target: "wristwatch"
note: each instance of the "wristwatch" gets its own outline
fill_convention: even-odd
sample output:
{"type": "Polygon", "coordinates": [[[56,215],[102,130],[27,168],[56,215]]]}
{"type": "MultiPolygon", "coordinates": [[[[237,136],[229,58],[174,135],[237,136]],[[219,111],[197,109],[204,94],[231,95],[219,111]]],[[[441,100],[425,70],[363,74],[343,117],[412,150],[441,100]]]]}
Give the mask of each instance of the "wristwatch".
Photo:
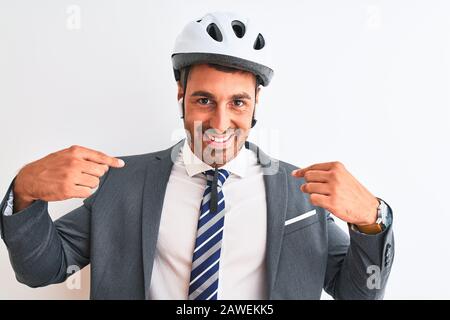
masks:
{"type": "Polygon", "coordinates": [[[368,234],[374,234],[379,233],[386,229],[386,226],[389,225],[387,219],[388,221],[388,212],[389,210],[387,205],[382,199],[378,198],[377,198],[379,202],[379,206],[377,208],[377,219],[375,223],[370,225],[360,226],[356,226],[359,231],[368,234]]]}

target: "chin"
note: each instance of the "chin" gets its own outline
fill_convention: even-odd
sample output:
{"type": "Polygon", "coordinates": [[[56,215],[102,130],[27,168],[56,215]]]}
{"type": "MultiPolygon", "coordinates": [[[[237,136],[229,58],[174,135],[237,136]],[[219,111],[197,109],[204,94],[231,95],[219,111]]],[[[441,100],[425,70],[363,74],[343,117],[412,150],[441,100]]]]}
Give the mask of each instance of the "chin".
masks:
{"type": "Polygon", "coordinates": [[[221,147],[214,147],[207,143],[203,143],[202,158],[204,162],[213,166],[212,164],[219,165],[223,165],[228,162],[235,158],[239,151],[239,145],[235,144],[238,142],[236,142],[225,148],[221,147]]]}

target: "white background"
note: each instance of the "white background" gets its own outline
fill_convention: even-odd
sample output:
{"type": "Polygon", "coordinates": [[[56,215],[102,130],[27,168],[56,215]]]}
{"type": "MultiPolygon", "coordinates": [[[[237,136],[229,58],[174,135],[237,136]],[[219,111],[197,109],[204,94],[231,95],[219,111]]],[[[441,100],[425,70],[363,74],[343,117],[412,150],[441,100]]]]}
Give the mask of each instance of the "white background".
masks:
{"type": "MultiPolygon", "coordinates": [[[[258,116],[259,121],[251,138],[272,155],[300,166],[326,161],[339,160],[374,194],[386,200],[394,210],[396,256],[386,292],[385,299],[450,299],[448,233],[448,204],[450,113],[450,2],[431,0],[277,1],[210,1],[128,1],[0,0],[0,101],[1,117],[0,193],[4,193],[20,166],[76,143],[117,156],[145,153],[168,147],[175,142],[172,133],[181,127],[176,102],[176,88],[171,68],[170,55],[176,35],[188,21],[200,18],[205,12],[219,10],[238,11],[263,23],[273,49],[275,76],[271,86],[262,90],[258,116]]],[[[39,289],[30,289],[16,282],[3,242],[0,246],[0,299],[61,299],[88,298],[89,269],[83,270],[81,290],[68,290],[66,284],[39,289]]],[[[51,216],[56,218],[81,204],[81,199],[50,204],[51,216]]]]}

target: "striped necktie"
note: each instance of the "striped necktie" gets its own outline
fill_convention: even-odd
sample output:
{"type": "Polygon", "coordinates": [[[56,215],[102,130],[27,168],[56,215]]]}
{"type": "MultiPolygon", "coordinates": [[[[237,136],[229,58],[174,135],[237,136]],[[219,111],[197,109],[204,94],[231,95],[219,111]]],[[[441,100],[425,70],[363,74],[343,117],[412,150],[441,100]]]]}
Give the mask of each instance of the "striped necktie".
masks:
{"type": "Polygon", "coordinates": [[[207,179],[207,184],[204,193],[200,209],[200,214],[197,229],[197,234],[193,256],[188,297],[191,300],[217,300],[219,265],[220,256],[224,223],[225,207],[225,202],[222,187],[226,180],[230,174],[226,169],[217,169],[204,172],[207,179]]]}

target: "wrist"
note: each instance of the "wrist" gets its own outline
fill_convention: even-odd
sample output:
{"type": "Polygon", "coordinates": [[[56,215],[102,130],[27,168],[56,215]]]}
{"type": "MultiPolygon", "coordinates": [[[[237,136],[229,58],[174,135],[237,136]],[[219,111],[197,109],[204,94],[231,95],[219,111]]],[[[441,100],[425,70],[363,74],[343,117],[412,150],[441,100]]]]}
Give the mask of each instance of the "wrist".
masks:
{"type": "Polygon", "coordinates": [[[18,203],[19,204],[30,203],[37,199],[33,197],[27,192],[25,188],[25,184],[23,180],[22,172],[19,172],[19,173],[14,180],[13,186],[12,189],[14,197],[14,204],[18,203]]]}
{"type": "Polygon", "coordinates": [[[367,218],[369,218],[367,220],[361,223],[355,225],[358,227],[364,227],[373,225],[377,224],[378,218],[378,208],[380,204],[380,201],[377,199],[379,198],[374,197],[372,202],[367,212],[370,213],[367,218]]]}
{"type": "Polygon", "coordinates": [[[387,228],[389,225],[390,227],[391,221],[390,210],[386,203],[381,199],[379,198],[375,198],[377,199],[379,204],[377,208],[377,218],[375,222],[375,223],[368,225],[361,225],[355,226],[359,231],[368,234],[376,234],[381,232],[387,228]]]}
{"type": "Polygon", "coordinates": [[[13,203],[13,214],[21,211],[30,206],[34,201],[35,200],[25,200],[18,198],[14,198],[13,203]]]}

